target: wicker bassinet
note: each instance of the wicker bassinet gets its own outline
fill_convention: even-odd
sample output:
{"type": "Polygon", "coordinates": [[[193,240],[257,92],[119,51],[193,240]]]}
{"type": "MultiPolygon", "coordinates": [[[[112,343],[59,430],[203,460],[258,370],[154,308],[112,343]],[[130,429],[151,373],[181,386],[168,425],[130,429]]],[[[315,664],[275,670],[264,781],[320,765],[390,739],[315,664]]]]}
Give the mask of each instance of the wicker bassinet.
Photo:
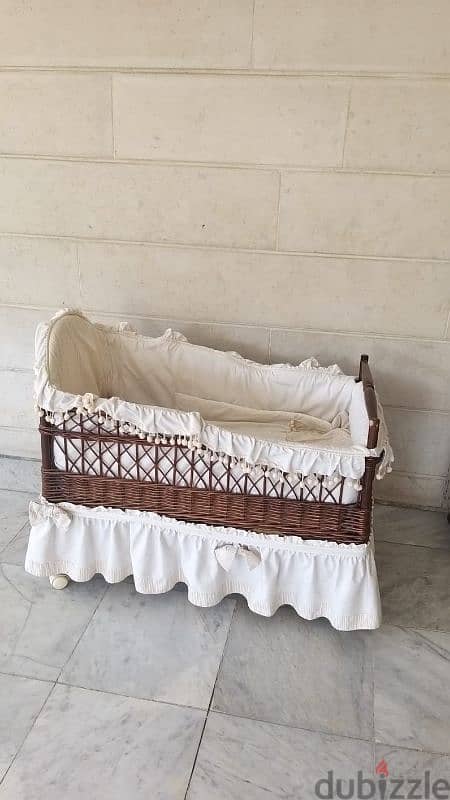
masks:
{"type": "Polygon", "coordinates": [[[46,510],[70,503],[76,508],[102,508],[150,512],[183,522],[242,531],[286,537],[286,541],[301,540],[364,545],[370,540],[373,480],[391,469],[392,453],[366,356],[361,357],[358,378],[344,375],[337,367],[321,368],[313,358],[297,366],[256,364],[239,356],[192,345],[181,335],[170,330],[158,339],[140,336],[123,325],[116,328],[93,324],[81,312],[65,311],[37,329],[36,341],[36,393],[42,445],[42,495],[46,510]]]}

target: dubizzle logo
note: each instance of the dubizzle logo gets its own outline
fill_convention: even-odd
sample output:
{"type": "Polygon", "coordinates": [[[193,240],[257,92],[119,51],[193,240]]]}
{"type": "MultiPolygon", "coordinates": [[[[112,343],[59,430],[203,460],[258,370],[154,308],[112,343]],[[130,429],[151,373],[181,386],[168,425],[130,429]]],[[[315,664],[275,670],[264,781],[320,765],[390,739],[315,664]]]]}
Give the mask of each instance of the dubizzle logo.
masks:
{"type": "Polygon", "coordinates": [[[445,778],[438,778],[432,781],[430,771],[426,770],[420,778],[397,778],[390,776],[388,766],[385,759],[381,759],[375,767],[376,780],[365,776],[361,770],[356,773],[356,777],[346,778],[336,777],[333,770],[328,771],[327,777],[317,781],[315,785],[315,796],[321,800],[389,800],[450,800],[450,784],[445,778]]]}
{"type": "Polygon", "coordinates": [[[383,758],[382,760],[380,760],[376,766],[375,771],[376,774],[379,775],[384,776],[386,779],[389,775],[388,767],[386,762],[383,758]]]}

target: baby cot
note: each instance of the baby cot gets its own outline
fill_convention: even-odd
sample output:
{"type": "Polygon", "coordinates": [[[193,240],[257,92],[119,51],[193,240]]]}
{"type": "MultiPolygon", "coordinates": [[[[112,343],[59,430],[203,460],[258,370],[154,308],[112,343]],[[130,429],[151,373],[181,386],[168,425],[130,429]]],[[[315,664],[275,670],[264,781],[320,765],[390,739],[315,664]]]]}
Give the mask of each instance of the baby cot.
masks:
{"type": "Polygon", "coordinates": [[[337,628],[376,627],[379,623],[379,602],[371,534],[373,480],[391,469],[393,455],[366,356],[362,356],[357,379],[343,374],[336,365],[323,369],[313,358],[297,366],[256,364],[237,355],[190,344],[183,335],[169,330],[159,338],[143,337],[123,325],[114,328],[90,322],[81,312],[62,311],[36,333],[36,394],[42,445],[42,498],[30,508],[32,526],[25,568],[37,575],[60,576],[56,584],[64,585],[66,576],[83,581],[100,571],[111,582],[133,574],[138,591],[168,591],[178,580],[187,583],[190,600],[208,606],[230,592],[242,592],[253,610],[270,615],[283,603],[292,604],[303,617],[327,616],[337,628]]]}

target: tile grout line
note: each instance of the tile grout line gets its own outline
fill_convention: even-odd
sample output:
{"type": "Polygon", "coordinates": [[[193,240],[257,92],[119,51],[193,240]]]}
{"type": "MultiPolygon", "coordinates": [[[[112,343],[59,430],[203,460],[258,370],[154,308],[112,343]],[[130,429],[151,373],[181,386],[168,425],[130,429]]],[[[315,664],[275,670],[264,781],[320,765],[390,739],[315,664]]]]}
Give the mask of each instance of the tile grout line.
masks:
{"type": "Polygon", "coordinates": [[[422,407],[417,408],[415,407],[413,408],[404,406],[400,406],[392,404],[383,404],[383,409],[388,409],[392,411],[400,411],[417,413],[424,414],[439,414],[446,415],[450,414],[450,410],[431,409],[427,409],[422,407]]]}
{"type": "Polygon", "coordinates": [[[374,743],[375,747],[388,747],[388,748],[405,750],[409,752],[414,753],[436,756],[443,756],[448,758],[450,754],[450,751],[448,752],[441,751],[429,749],[415,748],[409,747],[403,744],[398,744],[387,742],[378,741],[375,738],[374,743]]]}
{"type": "MultiPolygon", "coordinates": [[[[8,548],[12,545],[27,526],[29,523],[27,519],[9,542],[6,543],[0,550],[0,564],[8,564],[9,562],[3,560],[2,555],[5,551],[8,548]]],[[[0,492],[3,491],[0,485],[0,492]]],[[[23,490],[16,490],[20,492],[23,490]]],[[[32,495],[34,493],[29,493],[32,495]]]]}
{"type": "Polygon", "coordinates": [[[450,308],[449,310],[443,336],[444,340],[444,341],[448,341],[450,332],[450,308]]]}
{"type": "MultiPolygon", "coordinates": [[[[449,553],[449,548],[444,546],[439,546],[406,542],[400,542],[393,540],[378,537],[375,530],[375,540],[376,544],[383,544],[385,543],[397,546],[404,547],[418,547],[423,549],[435,551],[435,550],[443,552],[449,553]]],[[[442,513],[437,510],[436,512],[429,512],[432,513],[442,513]]],[[[436,629],[430,628],[429,630],[438,630],[436,629]]],[[[449,536],[450,538],[450,531],[449,536]]]]}
{"type": "Polygon", "coordinates": [[[234,601],[234,606],[222,652],[211,693],[200,737],[194,758],[184,797],[184,800],[187,800],[187,797],[195,770],[199,753],[210,712],[216,686],[221,669],[230,634],[231,629],[237,609],[237,600],[234,601]]]}
{"type": "Polygon", "coordinates": [[[83,293],[82,278],[80,258],[79,251],[79,243],[75,241],[75,262],[77,274],[78,286],[78,293],[80,304],[81,305],[83,301],[83,293]]]}
{"type": "Polygon", "coordinates": [[[350,84],[349,88],[347,109],[344,132],[341,163],[341,168],[344,169],[345,153],[347,138],[348,129],[350,116],[351,103],[352,91],[352,85],[350,84]]]}
{"type": "MultiPolygon", "coordinates": [[[[110,585],[105,580],[105,588],[100,597],[94,609],[81,633],[77,639],[69,655],[65,661],[62,665],[60,669],[57,677],[54,683],[60,685],[59,680],[61,676],[63,671],[69,662],[78,646],[81,640],[87,631],[98,609],[106,595],[109,589],[110,585]]],[[[52,589],[53,592],[57,590],[52,589]]]]}
{"type": "Polygon", "coordinates": [[[114,103],[114,76],[111,72],[110,79],[110,92],[111,114],[111,126],[112,148],[112,157],[114,161],[116,158],[116,153],[115,130],[115,126],[114,103]]]}
{"type": "MultiPolygon", "coordinates": [[[[425,752],[436,755],[450,755],[444,751],[426,750],[393,743],[378,741],[375,736],[365,738],[318,728],[312,728],[244,715],[221,710],[217,708],[213,709],[207,709],[160,699],[138,696],[104,689],[100,689],[62,681],[55,682],[11,672],[0,670],[0,674],[21,678],[25,680],[35,680],[45,683],[51,684],[51,692],[57,686],[116,697],[120,697],[145,703],[159,704],[181,709],[187,709],[209,714],[211,710],[216,714],[234,719],[246,720],[291,730],[340,738],[352,741],[358,741],[393,747],[398,747],[415,752],[425,752]]],[[[428,633],[443,633],[450,636],[450,632],[423,628],[418,629],[403,625],[391,625],[391,627],[407,631],[415,631],[422,630],[428,633]]],[[[206,724],[206,717],[205,722],[203,729],[206,724]]]]}
{"type": "MultiPolygon", "coordinates": [[[[87,308],[86,313],[121,319],[125,315],[131,319],[156,322],[173,322],[199,326],[225,327],[282,333],[304,334],[308,335],[317,334],[333,337],[359,337],[391,342],[418,343],[450,344],[449,339],[445,338],[389,333],[381,333],[376,331],[338,330],[326,330],[321,328],[307,327],[284,327],[274,324],[250,323],[235,321],[202,319],[198,320],[175,316],[168,317],[136,312],[108,310],[97,308],[87,308]]],[[[0,300],[0,307],[5,309],[56,313],[62,307],[57,304],[52,306],[2,302],[0,300]]],[[[17,368],[7,367],[7,369],[30,372],[33,368],[17,368]]],[[[75,244],[84,240],[74,239],[75,244]]],[[[125,244],[135,245],[134,241],[125,244]]],[[[88,240],[96,242],[105,240],[88,240]]],[[[4,234],[0,233],[0,239],[4,234]]],[[[283,253],[277,252],[276,255],[283,253]]]]}
{"type": "MultiPolygon", "coordinates": [[[[50,683],[52,684],[46,697],[43,703],[22,740],[11,762],[0,780],[0,787],[15,763],[25,743],[35,726],[38,719],[42,713],[55,689],[56,681],[50,683]]],[[[24,676],[16,676],[19,677],[25,677],[25,680],[30,679],[24,676]]],[[[1,673],[4,674],[12,674],[10,673],[1,673]]]]}
{"type": "Polygon", "coordinates": [[[22,72],[27,73],[53,72],[58,73],[75,73],[87,76],[91,74],[100,73],[151,75],[170,75],[191,76],[208,75],[212,77],[244,77],[253,78],[264,77],[325,80],[334,79],[341,81],[345,79],[403,81],[414,83],[418,81],[434,82],[441,83],[450,81],[450,72],[437,72],[415,71],[411,72],[391,71],[320,69],[315,69],[264,67],[230,67],[148,66],[106,64],[101,66],[92,64],[85,65],[69,64],[65,65],[37,64],[5,64],[0,66],[0,73],[22,72]]]}
{"type": "Polygon", "coordinates": [[[299,257],[314,259],[347,260],[387,262],[405,262],[409,264],[423,264],[428,265],[441,264],[450,265],[450,257],[421,257],[410,255],[371,254],[328,251],[282,250],[276,250],[259,247],[248,247],[222,244],[181,241],[147,240],[100,237],[91,237],[73,234],[40,233],[21,231],[0,231],[0,238],[16,238],[81,242],[94,245],[101,244],[108,244],[125,245],[138,248],[145,247],[155,247],[169,249],[181,249],[224,252],[276,256],[299,257]]]}
{"type": "Polygon", "coordinates": [[[110,156],[95,156],[81,153],[77,154],[38,153],[26,152],[19,153],[0,151],[0,160],[50,162],[66,164],[78,164],[123,165],[141,167],[147,167],[199,169],[238,171],[265,171],[273,173],[284,171],[323,175],[353,175],[437,179],[449,180],[450,176],[450,170],[432,169],[423,171],[394,169],[386,167],[361,167],[343,166],[330,164],[314,165],[284,162],[249,162],[188,160],[172,158],[161,159],[140,157],[114,158],[110,156]]]}
{"type": "MultiPolygon", "coordinates": [[[[147,703],[159,704],[176,708],[193,710],[205,713],[207,709],[197,706],[185,704],[167,700],[157,697],[147,697],[140,695],[133,695],[120,691],[121,692],[103,688],[102,689],[90,686],[85,686],[78,683],[70,683],[67,681],[57,679],[57,685],[89,692],[93,692],[114,697],[120,697],[128,699],[136,700],[140,702],[147,703]]],[[[7,674],[16,674],[14,673],[4,673],[7,674]]]]}
{"type": "Polygon", "coordinates": [[[30,680],[48,684],[52,686],[57,682],[55,680],[43,678],[28,674],[24,674],[3,668],[0,668],[0,675],[4,675],[12,677],[22,678],[25,680],[30,680]]]}
{"type": "Polygon", "coordinates": [[[296,725],[291,725],[287,723],[271,721],[267,719],[262,719],[257,717],[245,716],[240,714],[223,711],[219,709],[214,709],[213,712],[219,714],[224,717],[229,717],[233,719],[246,720],[259,723],[266,725],[276,726],[284,729],[328,736],[345,739],[351,741],[371,743],[375,742],[374,736],[366,738],[349,735],[318,728],[312,728],[296,725]]]}
{"type": "Polygon", "coordinates": [[[275,251],[278,252],[279,248],[280,219],[281,198],[282,184],[282,174],[280,170],[278,173],[278,196],[277,201],[276,220],[275,243],[275,251]]]}
{"type": "Polygon", "coordinates": [[[254,68],[254,40],[255,18],[255,12],[256,0],[253,0],[252,12],[251,23],[251,28],[250,51],[250,68],[253,72],[254,68]]]}

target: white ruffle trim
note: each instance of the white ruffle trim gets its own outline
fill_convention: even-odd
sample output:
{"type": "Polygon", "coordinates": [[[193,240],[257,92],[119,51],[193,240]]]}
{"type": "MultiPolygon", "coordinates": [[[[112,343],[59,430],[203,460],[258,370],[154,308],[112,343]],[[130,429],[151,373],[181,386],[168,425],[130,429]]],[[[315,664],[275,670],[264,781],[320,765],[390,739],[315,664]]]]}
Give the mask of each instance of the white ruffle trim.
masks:
{"type": "Polygon", "coordinates": [[[361,545],[299,539],[298,537],[270,535],[230,528],[185,523],[150,512],[129,511],[101,508],[92,509],[67,503],[51,504],[42,500],[30,504],[31,530],[25,565],[27,572],[40,577],[63,573],[76,581],[85,581],[100,572],[110,584],[133,575],[137,592],[158,593],[169,591],[178,581],[187,584],[189,601],[198,606],[212,606],[229,594],[238,593],[246,597],[250,610],[269,617],[282,605],[289,604],[306,620],[325,616],[337,630],[376,629],[381,621],[380,599],[372,542],[361,545]]]}
{"type": "MultiPolygon", "coordinates": [[[[197,449],[204,448],[217,456],[235,458],[250,472],[254,467],[280,470],[281,473],[302,476],[340,476],[358,481],[365,473],[365,457],[383,455],[377,471],[377,477],[381,478],[392,469],[393,455],[380,405],[380,424],[379,445],[371,450],[362,445],[334,448],[323,443],[320,447],[315,444],[299,444],[294,447],[260,439],[241,433],[232,432],[204,421],[199,413],[128,402],[117,397],[101,398],[90,393],[77,395],[60,390],[49,382],[47,358],[48,339],[53,325],[64,314],[74,314],[87,319],[82,312],[73,310],[61,310],[48,323],[39,325],[36,333],[35,350],[35,401],[39,414],[50,418],[54,415],[62,416],[73,409],[78,409],[79,414],[97,414],[112,426],[119,422],[124,432],[154,441],[158,437],[187,437],[197,449]]],[[[319,367],[315,359],[309,359],[302,365],[288,367],[296,370],[319,371],[326,381],[342,373],[336,365],[328,368],[319,367]]],[[[287,365],[259,365],[233,353],[228,355],[239,359],[251,369],[265,370],[287,368],[287,365]]],[[[117,327],[99,326],[102,330],[119,332],[123,335],[142,338],[123,323],[117,327]]],[[[162,338],[174,343],[187,340],[181,334],[168,330],[162,338]]]]}

